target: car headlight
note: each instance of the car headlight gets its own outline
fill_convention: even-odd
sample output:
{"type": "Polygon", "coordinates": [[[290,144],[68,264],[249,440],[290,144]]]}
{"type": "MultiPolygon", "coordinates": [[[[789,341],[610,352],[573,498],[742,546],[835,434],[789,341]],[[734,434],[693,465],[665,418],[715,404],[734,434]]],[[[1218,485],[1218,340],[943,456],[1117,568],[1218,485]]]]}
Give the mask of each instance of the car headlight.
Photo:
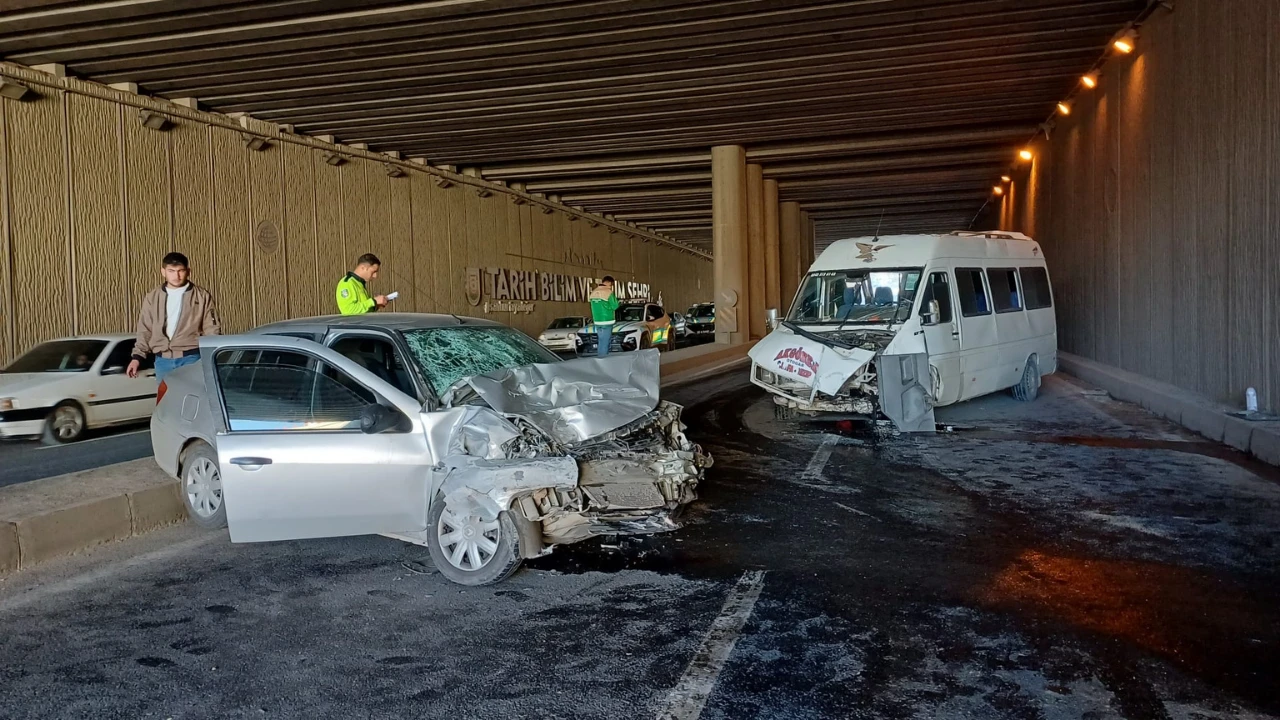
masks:
{"type": "Polygon", "coordinates": [[[16,398],[6,397],[0,399],[0,411],[6,411],[15,409],[17,407],[16,398]]]}
{"type": "Polygon", "coordinates": [[[548,341],[548,337],[544,334],[542,334],[538,336],[538,341],[540,342],[544,342],[544,343],[548,341]]]}

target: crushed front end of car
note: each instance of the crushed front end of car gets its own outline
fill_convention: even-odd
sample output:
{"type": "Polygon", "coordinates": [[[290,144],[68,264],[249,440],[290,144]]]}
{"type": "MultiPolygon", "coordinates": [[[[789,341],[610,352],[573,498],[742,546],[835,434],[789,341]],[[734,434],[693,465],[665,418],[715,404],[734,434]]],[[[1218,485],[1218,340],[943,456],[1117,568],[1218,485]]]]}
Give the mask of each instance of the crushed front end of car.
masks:
{"type": "Polygon", "coordinates": [[[696,488],[713,459],[685,436],[680,405],[658,400],[658,350],[648,350],[603,358],[523,366],[465,379],[451,389],[427,434],[436,456],[444,459],[434,470],[433,491],[442,495],[448,509],[490,519],[507,510],[516,522],[523,557],[534,557],[559,544],[575,542],[596,535],[633,535],[675,530],[677,514],[697,497],[696,488]]]}

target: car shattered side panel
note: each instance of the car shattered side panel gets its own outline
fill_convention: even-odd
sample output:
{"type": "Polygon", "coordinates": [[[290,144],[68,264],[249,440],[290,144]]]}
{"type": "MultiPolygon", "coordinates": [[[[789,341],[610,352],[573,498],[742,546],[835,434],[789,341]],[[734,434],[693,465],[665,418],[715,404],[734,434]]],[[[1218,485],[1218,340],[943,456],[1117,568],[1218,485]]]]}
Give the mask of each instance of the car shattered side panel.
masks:
{"type": "Polygon", "coordinates": [[[476,393],[498,413],[522,417],[562,445],[574,445],[604,434],[644,416],[657,406],[659,394],[659,354],[656,349],[612,355],[605,358],[585,358],[559,363],[526,365],[472,378],[468,381],[476,393]]]}
{"type": "Polygon", "coordinates": [[[443,494],[446,505],[453,512],[468,515],[477,515],[488,521],[496,520],[498,513],[510,507],[513,498],[521,494],[548,488],[571,489],[578,486],[578,463],[571,457],[527,458],[511,460],[489,460],[468,456],[454,456],[446,459],[437,472],[443,474],[439,481],[439,492],[443,494]]]}

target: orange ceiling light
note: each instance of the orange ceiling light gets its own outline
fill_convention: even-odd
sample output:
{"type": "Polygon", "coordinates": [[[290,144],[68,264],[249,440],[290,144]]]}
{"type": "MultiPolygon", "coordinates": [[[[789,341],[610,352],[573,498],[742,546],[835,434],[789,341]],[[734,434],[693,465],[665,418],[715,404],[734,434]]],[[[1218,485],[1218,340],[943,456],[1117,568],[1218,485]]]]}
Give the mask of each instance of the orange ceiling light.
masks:
{"type": "Polygon", "coordinates": [[[1091,89],[1096,88],[1098,81],[1097,73],[1091,72],[1081,77],[1081,82],[1086,88],[1091,89]]]}

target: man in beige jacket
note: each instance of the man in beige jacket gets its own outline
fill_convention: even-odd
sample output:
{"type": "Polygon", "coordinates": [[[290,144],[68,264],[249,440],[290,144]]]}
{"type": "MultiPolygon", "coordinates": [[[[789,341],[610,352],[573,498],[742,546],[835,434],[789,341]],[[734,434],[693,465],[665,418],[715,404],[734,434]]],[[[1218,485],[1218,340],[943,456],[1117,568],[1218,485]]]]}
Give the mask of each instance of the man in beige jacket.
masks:
{"type": "Polygon", "coordinates": [[[137,326],[137,337],[127,371],[128,377],[136,377],[141,363],[150,355],[155,355],[156,378],[162,381],[171,370],[199,361],[199,337],[209,335],[219,335],[220,328],[212,296],[208,291],[189,281],[190,272],[188,260],[182,253],[172,252],[163,257],[162,266],[164,284],[152,290],[144,297],[137,326]]]}

